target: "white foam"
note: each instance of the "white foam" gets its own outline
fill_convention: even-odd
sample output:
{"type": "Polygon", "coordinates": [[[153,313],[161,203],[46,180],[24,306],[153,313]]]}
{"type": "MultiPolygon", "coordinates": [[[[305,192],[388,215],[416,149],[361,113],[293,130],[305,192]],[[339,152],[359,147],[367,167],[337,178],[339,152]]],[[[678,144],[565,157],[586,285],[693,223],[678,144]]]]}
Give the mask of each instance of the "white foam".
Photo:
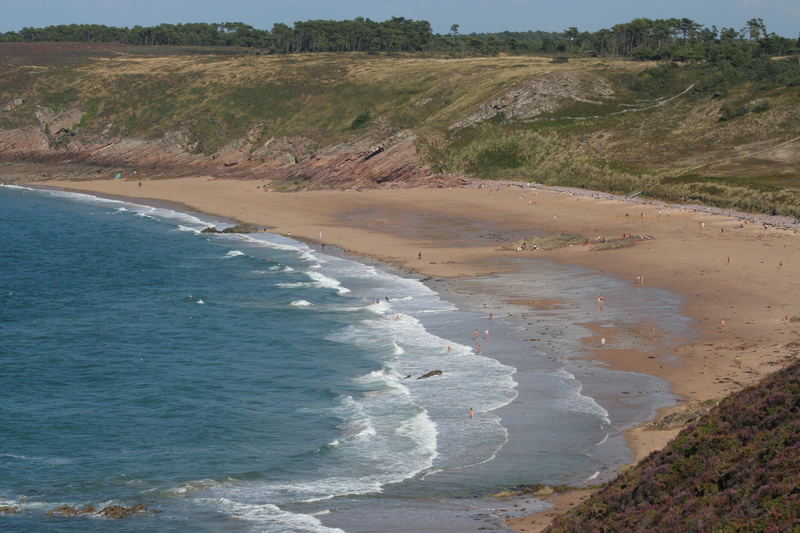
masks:
{"type": "Polygon", "coordinates": [[[187,232],[191,232],[196,234],[200,234],[201,232],[200,230],[190,227],[179,224],[177,229],[180,231],[187,232]]]}
{"type": "Polygon", "coordinates": [[[200,299],[199,299],[195,302],[198,304],[203,305],[205,304],[204,300],[200,299]]]}
{"type": "Polygon", "coordinates": [[[206,499],[205,502],[210,503],[222,511],[239,519],[257,523],[262,527],[261,531],[270,533],[290,531],[301,533],[346,533],[342,530],[337,528],[330,528],[323,526],[319,520],[310,514],[293,513],[286,511],[275,505],[267,503],[263,504],[245,503],[237,502],[224,497],[213,500],[206,499]]]}
{"type": "Polygon", "coordinates": [[[585,479],[585,482],[591,481],[595,479],[599,476],[600,472],[601,471],[595,471],[594,473],[585,479]]]}
{"type": "Polygon", "coordinates": [[[295,300],[290,303],[291,306],[301,308],[306,308],[311,307],[314,305],[312,304],[306,300],[300,300],[295,300]]]}
{"type": "Polygon", "coordinates": [[[274,286],[281,288],[288,288],[290,289],[295,288],[299,288],[310,287],[313,285],[309,282],[282,282],[277,284],[274,286]]]}
{"type": "Polygon", "coordinates": [[[314,281],[314,286],[320,288],[328,288],[336,290],[340,295],[351,292],[349,288],[343,287],[339,281],[335,279],[318,272],[306,272],[304,273],[314,281]]]}
{"type": "Polygon", "coordinates": [[[228,252],[222,257],[227,258],[231,258],[245,255],[243,251],[237,250],[232,250],[228,252]]]}

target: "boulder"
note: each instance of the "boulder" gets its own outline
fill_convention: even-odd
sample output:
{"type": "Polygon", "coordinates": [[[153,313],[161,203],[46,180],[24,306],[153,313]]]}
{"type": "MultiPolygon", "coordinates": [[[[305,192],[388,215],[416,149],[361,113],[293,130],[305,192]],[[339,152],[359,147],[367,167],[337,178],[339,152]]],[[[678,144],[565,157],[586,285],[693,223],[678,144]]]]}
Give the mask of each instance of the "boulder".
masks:
{"type": "Polygon", "coordinates": [[[14,506],[0,506],[0,514],[17,514],[20,512],[18,507],[14,506]]]}

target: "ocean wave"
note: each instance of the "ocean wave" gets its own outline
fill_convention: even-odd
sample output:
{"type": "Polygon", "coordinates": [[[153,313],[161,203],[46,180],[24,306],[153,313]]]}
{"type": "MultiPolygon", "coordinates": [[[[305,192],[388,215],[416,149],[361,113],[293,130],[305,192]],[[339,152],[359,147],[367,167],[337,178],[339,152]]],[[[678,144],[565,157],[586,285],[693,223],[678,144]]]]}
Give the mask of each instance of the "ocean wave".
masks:
{"type": "Polygon", "coordinates": [[[207,499],[203,501],[211,504],[219,510],[238,519],[258,523],[262,532],[267,533],[283,533],[288,531],[300,533],[345,533],[342,529],[325,527],[318,519],[309,514],[293,513],[282,509],[276,505],[267,503],[263,504],[237,502],[224,497],[211,500],[207,499]]]}
{"type": "Polygon", "coordinates": [[[243,235],[239,235],[240,238],[259,245],[274,249],[294,252],[301,260],[308,262],[318,264],[326,261],[316,256],[309,246],[305,244],[280,235],[267,233],[255,234],[251,234],[243,235]]]}
{"type": "Polygon", "coordinates": [[[305,274],[311,278],[315,287],[322,288],[327,288],[336,290],[338,294],[342,294],[351,293],[350,289],[343,287],[339,281],[335,279],[318,272],[305,272],[305,274]]]}
{"type": "Polygon", "coordinates": [[[243,251],[237,250],[231,250],[226,253],[223,257],[224,258],[231,258],[245,255],[243,251]]]}
{"type": "Polygon", "coordinates": [[[295,300],[290,303],[290,306],[301,308],[306,308],[311,307],[314,305],[306,300],[301,300],[303,299],[299,300],[295,300]]]}
{"type": "Polygon", "coordinates": [[[596,417],[607,425],[611,424],[609,412],[598,404],[594,398],[581,394],[583,384],[571,373],[563,369],[555,371],[555,375],[560,376],[564,382],[564,386],[559,388],[561,396],[555,399],[554,407],[573,412],[584,413],[596,417]]]}
{"type": "Polygon", "coordinates": [[[117,206],[116,213],[132,212],[138,216],[145,216],[162,220],[177,220],[185,224],[196,225],[201,229],[207,227],[209,223],[196,216],[186,213],[165,208],[160,208],[128,201],[106,198],[90,194],[59,190],[33,188],[21,186],[1,185],[1,186],[70,200],[90,205],[107,206],[117,206]]]}

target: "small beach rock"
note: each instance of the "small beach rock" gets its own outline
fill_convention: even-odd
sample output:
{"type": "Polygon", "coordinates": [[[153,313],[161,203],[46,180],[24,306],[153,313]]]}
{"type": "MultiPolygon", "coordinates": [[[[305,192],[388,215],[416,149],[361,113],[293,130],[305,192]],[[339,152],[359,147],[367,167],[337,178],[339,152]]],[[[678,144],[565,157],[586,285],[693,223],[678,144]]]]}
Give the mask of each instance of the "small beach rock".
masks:
{"type": "Polygon", "coordinates": [[[430,377],[442,375],[444,371],[438,370],[432,370],[418,377],[417,379],[425,379],[430,377]]]}
{"type": "Polygon", "coordinates": [[[212,234],[221,233],[217,228],[213,226],[209,226],[201,231],[201,233],[210,233],[212,234]]]}

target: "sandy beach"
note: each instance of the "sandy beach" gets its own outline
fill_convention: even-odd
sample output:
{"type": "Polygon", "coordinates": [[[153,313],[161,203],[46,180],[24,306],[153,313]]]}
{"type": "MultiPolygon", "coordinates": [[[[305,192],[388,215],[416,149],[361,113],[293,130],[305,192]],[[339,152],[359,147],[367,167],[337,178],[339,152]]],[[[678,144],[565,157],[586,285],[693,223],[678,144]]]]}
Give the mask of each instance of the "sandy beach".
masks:
{"type": "MultiPolygon", "coordinates": [[[[386,189],[351,191],[268,192],[259,182],[211,179],[201,177],[161,180],[52,181],[37,184],[103,194],[180,203],[192,209],[266,227],[271,231],[316,243],[335,246],[430,278],[457,279],[521,273],[521,258],[539,258],[563,265],[576,265],[642,287],[658,287],[682,296],[684,313],[691,318],[696,335],[676,339],[664,325],[643,320],[622,325],[606,318],[601,307],[617,307],[618,301],[597,302],[597,319],[581,325],[592,333],[582,340],[590,357],[614,369],[652,375],[668,381],[681,400],[677,406],[666,408],[660,417],[724,396],[749,384],[800,355],[800,318],[796,303],[800,298],[800,236],[793,227],[766,226],[732,217],[658,205],[571,194],[547,189],[488,184],[483,188],[441,189],[386,189]],[[544,251],[518,251],[509,245],[518,239],[559,234],[579,234],[587,243],[544,251]],[[597,245],[625,235],[643,236],[615,249],[598,249],[597,245]],[[638,339],[636,349],[618,342],[621,337],[638,339]]],[[[626,432],[626,440],[638,459],[663,445],[680,430],[663,423],[658,430],[646,424],[626,432]]],[[[558,296],[522,291],[495,283],[493,296],[513,306],[558,311],[561,301],[558,296]]],[[[542,531],[555,510],[509,521],[515,531],[542,531]]],[[[586,498],[585,490],[556,497],[556,512],[586,498]]]]}

